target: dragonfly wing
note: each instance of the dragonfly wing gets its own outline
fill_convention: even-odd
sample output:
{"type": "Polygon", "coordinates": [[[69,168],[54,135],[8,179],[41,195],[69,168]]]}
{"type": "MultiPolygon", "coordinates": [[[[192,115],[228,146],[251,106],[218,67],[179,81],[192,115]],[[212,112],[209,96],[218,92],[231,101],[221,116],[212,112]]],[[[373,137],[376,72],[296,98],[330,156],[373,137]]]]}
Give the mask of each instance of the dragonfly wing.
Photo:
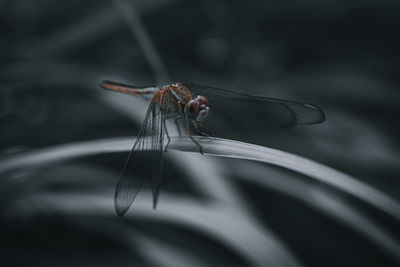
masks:
{"type": "MultiPolygon", "coordinates": [[[[123,216],[129,209],[143,185],[148,178],[152,178],[153,183],[161,181],[160,179],[162,168],[162,146],[163,139],[162,118],[163,114],[158,103],[152,102],[149,107],[146,114],[145,119],[142,125],[137,139],[131,151],[125,164],[116,187],[115,196],[115,208],[118,215],[123,216]]],[[[155,185],[157,189],[160,187],[155,185]]],[[[153,190],[153,197],[154,195],[154,188],[153,190]]]]}
{"type": "Polygon", "coordinates": [[[220,134],[235,133],[240,134],[241,131],[259,131],[279,128],[290,127],[301,124],[313,124],[322,122],[325,118],[324,113],[319,107],[309,104],[292,101],[261,96],[254,96],[217,88],[188,83],[184,83],[193,95],[203,95],[208,98],[210,110],[210,113],[205,121],[206,125],[213,133],[220,134]]]}
{"type": "MultiPolygon", "coordinates": [[[[167,111],[163,108],[157,103],[154,103],[153,113],[152,114],[154,122],[152,132],[153,132],[152,145],[152,150],[151,150],[153,154],[151,162],[152,164],[152,175],[153,185],[152,189],[153,203],[153,208],[156,209],[161,185],[161,180],[163,172],[163,148],[164,134],[165,136],[163,125],[164,127],[164,120],[166,119],[167,111]]],[[[165,99],[163,99],[161,105],[165,107],[165,99]]]]}

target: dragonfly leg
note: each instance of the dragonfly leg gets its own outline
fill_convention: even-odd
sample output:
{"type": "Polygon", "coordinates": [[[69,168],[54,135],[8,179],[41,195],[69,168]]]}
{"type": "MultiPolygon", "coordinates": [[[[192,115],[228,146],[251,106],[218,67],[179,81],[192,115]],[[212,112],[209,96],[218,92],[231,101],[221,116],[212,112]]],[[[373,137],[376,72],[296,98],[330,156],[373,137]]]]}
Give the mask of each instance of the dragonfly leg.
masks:
{"type": "Polygon", "coordinates": [[[177,120],[182,118],[181,117],[179,114],[183,113],[182,112],[181,102],[179,100],[177,106],[178,108],[178,115],[174,118],[174,122],[175,122],[178,132],[178,133],[181,137],[181,131],[177,120]]]}
{"type": "Polygon", "coordinates": [[[199,147],[201,155],[202,154],[203,154],[202,146],[195,140],[193,139],[190,129],[188,120],[186,120],[186,124],[188,133],[188,135],[193,142],[199,147]]]}
{"type": "Polygon", "coordinates": [[[181,137],[181,132],[178,122],[179,118],[180,120],[181,118],[179,115],[175,117],[174,120],[175,123],[178,131],[178,133],[181,137]]]}
{"type": "Polygon", "coordinates": [[[187,105],[186,105],[183,113],[186,124],[187,131],[188,135],[192,141],[194,143],[198,146],[201,154],[203,155],[203,153],[202,146],[195,140],[193,138],[190,130],[189,121],[186,111],[187,111],[187,105]]]}
{"type": "Polygon", "coordinates": [[[204,136],[212,137],[213,135],[206,127],[204,124],[204,123],[197,121],[193,119],[192,118],[192,123],[196,132],[204,136]]]}

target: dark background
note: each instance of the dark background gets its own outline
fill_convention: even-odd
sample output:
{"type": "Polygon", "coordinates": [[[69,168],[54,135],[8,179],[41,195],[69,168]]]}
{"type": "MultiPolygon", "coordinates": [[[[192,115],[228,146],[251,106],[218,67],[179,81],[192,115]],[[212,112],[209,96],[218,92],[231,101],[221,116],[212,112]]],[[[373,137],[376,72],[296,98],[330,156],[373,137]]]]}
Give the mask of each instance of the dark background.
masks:
{"type": "MultiPolygon", "coordinates": [[[[0,2],[0,87],[1,159],[50,146],[110,137],[135,136],[143,118],[143,105],[132,97],[123,97],[101,91],[99,84],[104,78],[137,85],[155,84],[171,81],[189,81],[244,92],[313,103],[321,107],[327,115],[325,124],[266,132],[251,131],[241,138],[251,143],[268,146],[304,156],[344,172],[399,201],[399,93],[400,2],[386,0],[306,1],[179,1],[175,0],[101,1],[79,1],[19,0],[0,2]]],[[[133,207],[124,221],[115,215],[112,207],[114,187],[127,153],[96,155],[31,170],[2,174],[0,182],[0,265],[6,266],[196,266],[398,266],[400,259],[399,221],[395,217],[348,194],[314,179],[274,167],[245,161],[186,156],[192,165],[177,158],[167,159],[164,186],[158,210],[152,211],[148,192],[144,191],[137,207],[133,207]],[[205,169],[190,169],[197,164],[205,169]],[[212,178],[199,181],[203,175],[212,178]]]]}

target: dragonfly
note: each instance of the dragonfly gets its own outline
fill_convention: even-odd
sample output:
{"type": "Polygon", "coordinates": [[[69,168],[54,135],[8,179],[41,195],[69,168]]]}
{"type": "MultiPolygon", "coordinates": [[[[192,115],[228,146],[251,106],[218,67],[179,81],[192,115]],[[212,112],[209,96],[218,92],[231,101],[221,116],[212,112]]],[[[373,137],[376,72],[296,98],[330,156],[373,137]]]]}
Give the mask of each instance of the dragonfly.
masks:
{"type": "Polygon", "coordinates": [[[197,84],[179,82],[158,86],[148,86],[140,87],[109,81],[103,81],[100,86],[105,89],[130,95],[151,98],[151,100],[137,138],[123,168],[115,190],[114,201],[116,213],[121,217],[128,211],[145,182],[150,180],[152,185],[153,205],[154,210],[157,205],[160,191],[163,165],[163,153],[167,148],[171,140],[165,123],[169,119],[174,121],[181,136],[181,127],[203,155],[202,146],[194,139],[192,135],[209,136],[214,136],[214,133],[238,133],[242,131],[266,131],[270,129],[290,127],[303,124],[314,124],[323,122],[325,118],[323,111],[315,105],[287,100],[246,94],[197,84]]]}

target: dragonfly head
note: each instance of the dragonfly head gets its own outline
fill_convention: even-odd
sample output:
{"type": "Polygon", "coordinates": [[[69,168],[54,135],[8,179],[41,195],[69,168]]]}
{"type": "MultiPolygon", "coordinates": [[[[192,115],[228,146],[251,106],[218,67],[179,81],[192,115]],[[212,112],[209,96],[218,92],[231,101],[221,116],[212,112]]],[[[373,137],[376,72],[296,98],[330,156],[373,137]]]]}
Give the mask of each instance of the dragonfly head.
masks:
{"type": "Polygon", "coordinates": [[[205,96],[199,95],[197,97],[192,100],[189,101],[187,105],[187,108],[190,114],[194,116],[196,116],[196,120],[199,121],[204,121],[208,114],[210,110],[209,106],[208,105],[208,100],[205,96]]]}

